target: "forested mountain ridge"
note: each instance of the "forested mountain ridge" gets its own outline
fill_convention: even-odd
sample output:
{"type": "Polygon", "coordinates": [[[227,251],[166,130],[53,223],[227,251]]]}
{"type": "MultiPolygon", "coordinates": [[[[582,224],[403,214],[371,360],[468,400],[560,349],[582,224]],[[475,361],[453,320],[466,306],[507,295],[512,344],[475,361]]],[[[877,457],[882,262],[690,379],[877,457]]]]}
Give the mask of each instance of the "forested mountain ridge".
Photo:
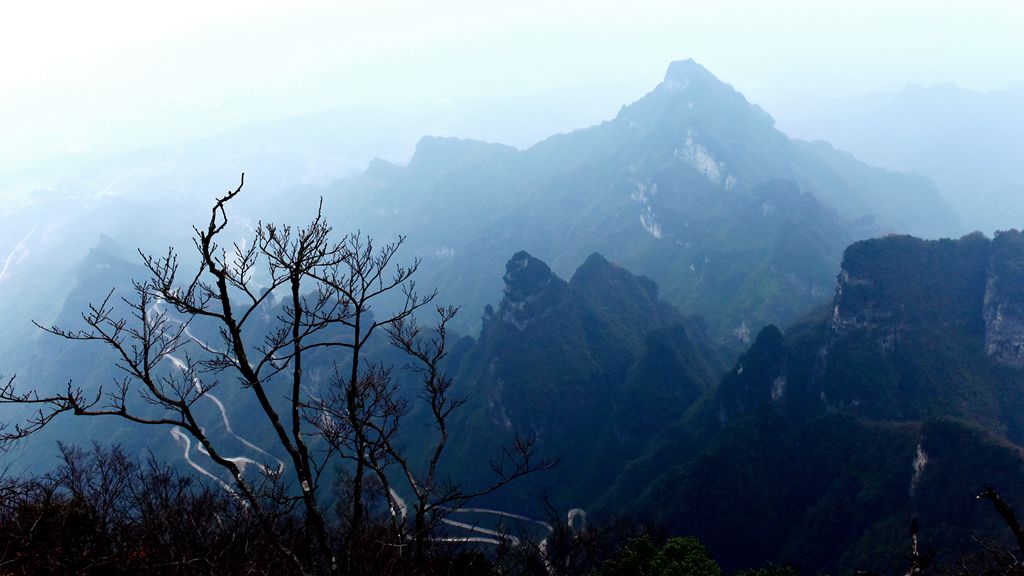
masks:
{"type": "MultiPolygon", "coordinates": [[[[853,240],[893,231],[931,236],[958,232],[956,220],[935,189],[923,179],[871,168],[835,150],[796,143],[774,128],[771,117],[694,61],[673,62],[662,84],[603,124],[552,137],[522,151],[506,146],[454,139],[424,138],[405,168],[378,160],[360,177],[340,183],[329,192],[334,220],[379,235],[406,234],[444,297],[475,311],[500,297],[500,279],[496,274],[511,247],[540,256],[564,277],[593,251],[657,281],[666,300],[688,313],[701,313],[717,337],[746,337],[766,322],[787,325],[812,305],[825,302],[844,247],[853,240]]],[[[476,332],[475,322],[462,327],[476,332]]]]}
{"type": "Polygon", "coordinates": [[[540,449],[564,459],[560,467],[505,494],[495,505],[530,509],[530,499],[542,494],[560,507],[583,506],[597,517],[606,514],[652,519],[674,534],[696,535],[727,570],[762,565],[767,561],[792,564],[805,573],[847,573],[859,568],[888,572],[904,567],[904,543],[911,517],[919,518],[923,545],[937,552],[937,566],[976,550],[968,535],[972,529],[998,543],[1010,536],[996,515],[973,498],[987,485],[1001,487],[1012,501],[1019,501],[1014,487],[1024,481],[1020,419],[1022,398],[1020,292],[1024,247],[1019,231],[1007,231],[990,240],[977,233],[955,240],[931,241],[896,235],[856,243],[847,248],[831,304],[817,309],[784,333],[772,325],[762,330],[748,350],[725,371],[698,318],[685,318],[664,304],[652,305],[655,286],[593,254],[566,283],[526,252],[517,253],[506,265],[504,300],[485,312],[481,336],[461,360],[457,382],[472,401],[462,433],[523,429],[536,433],[540,449]]]}
{"type": "Polygon", "coordinates": [[[480,447],[515,430],[536,436],[541,452],[561,459],[559,466],[531,481],[532,486],[515,490],[522,496],[515,506],[528,509],[537,507],[536,495],[543,492],[562,505],[583,505],[604,491],[616,472],[667,423],[679,419],[696,400],[712,388],[724,364],[720,349],[714,344],[701,318],[684,316],[660,299],[655,284],[593,253],[566,282],[554,275],[545,263],[521,251],[506,263],[504,298],[496,309],[487,307],[480,337],[461,360],[455,380],[461,393],[471,400],[459,422],[461,435],[477,439],[459,448],[467,461],[480,457],[480,447]]]}
{"type": "Polygon", "coordinates": [[[830,313],[825,320],[795,327],[790,348],[816,346],[821,356],[820,373],[811,378],[802,375],[791,379],[809,395],[819,397],[821,410],[841,410],[876,419],[912,420],[940,416],[956,417],[998,431],[1019,444],[1023,439],[1017,404],[1024,381],[1019,369],[1022,364],[1020,300],[1020,268],[1024,260],[1024,248],[1019,231],[1006,231],[990,240],[977,233],[955,240],[926,241],[906,236],[894,236],[857,243],[847,249],[830,313]]]}
{"type": "MultiPolygon", "coordinates": [[[[452,425],[451,457],[444,468],[461,482],[478,483],[473,471],[511,431],[531,434],[541,454],[562,459],[559,466],[480,502],[500,509],[539,514],[541,497],[557,508],[584,506],[595,520],[622,515],[654,522],[672,534],[695,535],[726,570],[763,565],[767,561],[790,563],[806,573],[870,569],[888,572],[905,565],[904,541],[911,516],[920,519],[922,544],[937,551],[937,566],[977,549],[967,536],[972,529],[999,544],[1007,539],[1006,529],[991,510],[973,499],[986,484],[996,485],[1014,503],[1024,475],[1020,446],[1020,289],[1024,244],[1020,232],[1008,231],[990,240],[976,233],[957,240],[927,241],[901,235],[855,243],[847,249],[832,303],[783,332],[769,325],[730,367],[699,317],[685,316],[659,299],[656,284],[592,253],[568,281],[558,278],[544,262],[519,251],[505,265],[503,301],[485,309],[480,337],[459,339],[449,364],[459,393],[469,401],[452,425]]],[[[248,423],[244,398],[225,398],[235,432],[224,429],[212,404],[208,415],[211,432],[222,441],[236,434],[269,446],[248,423]]],[[[86,287],[117,267],[121,276],[139,272],[120,263],[113,248],[95,250],[80,275],[86,287]]],[[[407,447],[417,451],[422,414],[413,413],[407,447]]],[[[313,357],[306,368],[314,375],[329,369],[330,357],[313,357]]],[[[143,438],[96,421],[94,430],[119,433],[112,438],[143,438]]],[[[160,443],[172,454],[181,449],[166,436],[160,443]]]]}
{"type": "Polygon", "coordinates": [[[898,91],[876,93],[848,99],[810,100],[779,114],[778,118],[785,131],[796,138],[825,140],[873,165],[920,174],[930,179],[955,209],[968,230],[980,229],[989,235],[996,230],[1020,227],[1024,176],[1019,160],[1024,141],[1021,135],[1024,124],[1024,87],[1018,84],[987,91],[977,91],[950,83],[929,86],[911,85],[898,91]]]}
{"type": "MultiPolygon", "coordinates": [[[[506,514],[544,515],[543,501],[558,509],[583,507],[599,519],[625,515],[653,521],[674,534],[696,534],[727,569],[759,566],[768,560],[794,563],[807,572],[872,568],[889,572],[903,553],[894,546],[910,516],[918,514],[947,558],[955,557],[958,521],[997,534],[991,515],[965,506],[983,482],[1011,486],[1024,479],[1018,448],[1024,435],[1021,367],[1024,363],[1024,245],[1018,232],[935,241],[897,235],[857,241],[894,230],[934,236],[958,229],[955,219],[927,180],[869,167],[827,145],[792,141],[776,129],[770,116],[693,61],[674,62],[659,87],[601,125],[549,138],[527,150],[467,140],[424,137],[407,167],[375,160],[363,175],[326,189],[320,214],[337,230],[361,230],[382,245],[399,234],[418,285],[441,290],[435,303],[462,305],[444,364],[459,399],[441,469],[459,486],[487,486],[487,463],[514,434],[560,465],[476,501],[506,514]],[[734,348],[750,345],[734,364],[734,348]]],[[[313,400],[293,410],[292,421],[323,425],[331,415],[308,416],[350,365],[335,352],[349,342],[310,345],[298,377],[288,373],[288,356],[267,355],[273,398],[257,402],[245,381],[207,388],[200,380],[245,366],[229,350],[287,337],[280,324],[307,302],[326,306],[322,291],[297,292],[294,300],[262,288],[266,278],[235,262],[239,291],[256,303],[244,334],[236,338],[216,325],[217,314],[190,319],[183,350],[215,361],[189,371],[177,348],[152,368],[195,399],[195,426],[244,468],[289,470],[275,430],[259,419],[261,410],[305,393],[313,400]]],[[[42,335],[34,344],[33,369],[18,376],[60,393],[70,379],[104,399],[124,376],[118,359],[42,335]]],[[[121,421],[92,418],[87,425],[63,415],[37,442],[77,433],[120,441],[132,454],[152,450],[221,483],[227,477],[202,446],[173,426],[152,437],[121,421]]],[[[55,318],[74,331],[89,303],[133,293],[127,278],[149,275],[105,242],[80,265],[55,318]]],[[[396,374],[409,361],[389,346],[386,321],[363,351],[382,380],[394,378],[392,416],[425,397],[414,376],[396,374]]],[[[397,438],[415,461],[426,460],[434,437],[431,406],[412,407],[397,438]]],[[[267,248],[279,229],[254,238],[252,213],[242,210],[221,239],[241,259],[247,247],[267,248]]],[[[314,201],[304,195],[258,200],[280,220],[308,221],[298,208],[314,201]]],[[[381,517],[394,519],[411,494],[372,486],[381,517]]],[[[324,438],[299,423],[292,438],[325,450],[324,438]]],[[[340,322],[325,338],[347,339],[355,328],[340,322]]],[[[186,307],[166,309],[170,323],[184,326],[186,307]]],[[[392,303],[363,309],[368,325],[392,303]]],[[[324,503],[348,496],[322,487],[324,503]]],[[[344,477],[344,467],[321,469],[344,477]]],[[[391,294],[410,303],[410,291],[391,294]]]]}
{"type": "Polygon", "coordinates": [[[870,569],[886,573],[900,568],[904,552],[891,545],[905,536],[911,517],[920,519],[923,543],[938,553],[938,566],[973,548],[964,530],[976,530],[999,542],[1010,536],[991,511],[973,499],[987,484],[1003,488],[1019,503],[1015,487],[1024,482],[1020,419],[1024,382],[1020,361],[1020,271],[1024,256],[1020,232],[1007,231],[990,240],[977,233],[957,240],[926,241],[906,236],[893,236],[856,243],[847,249],[833,302],[783,332],[767,326],[682,425],[668,426],[600,502],[605,510],[631,509],[656,516],[676,533],[696,534],[726,566],[753,566],[767,559],[792,563],[807,572],[870,569]]]}

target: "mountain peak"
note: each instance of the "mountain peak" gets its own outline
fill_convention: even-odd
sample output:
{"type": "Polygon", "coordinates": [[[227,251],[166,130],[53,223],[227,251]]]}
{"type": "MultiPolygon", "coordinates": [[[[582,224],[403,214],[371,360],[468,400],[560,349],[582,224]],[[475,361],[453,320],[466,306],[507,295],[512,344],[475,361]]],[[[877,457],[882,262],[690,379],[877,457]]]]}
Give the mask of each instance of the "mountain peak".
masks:
{"type": "Polygon", "coordinates": [[[401,167],[389,161],[377,157],[370,161],[364,173],[369,177],[384,180],[389,180],[401,173],[401,167]]]}
{"type": "Polygon", "coordinates": [[[602,300],[606,300],[610,308],[624,309],[621,298],[626,298],[636,314],[643,316],[653,307],[660,306],[657,285],[647,277],[634,274],[620,266],[607,260],[604,256],[595,252],[589,256],[585,262],[577,268],[569,282],[576,290],[602,300]]]}
{"type": "Polygon", "coordinates": [[[663,84],[665,88],[672,92],[681,92],[686,90],[692,83],[699,82],[705,82],[709,80],[717,81],[717,78],[704,67],[692,59],[686,59],[671,62],[666,72],[663,84]]]}
{"type": "Polygon", "coordinates": [[[513,154],[518,151],[513,147],[501,144],[490,143],[478,140],[451,137],[429,136],[423,136],[417,143],[412,157],[409,162],[409,166],[422,169],[446,171],[464,162],[473,162],[489,156],[504,154],[513,154]]]}
{"type": "Polygon", "coordinates": [[[619,266],[608,261],[605,257],[594,251],[576,270],[570,280],[570,284],[591,284],[606,281],[611,278],[625,275],[632,276],[629,272],[619,266]]]}
{"type": "Polygon", "coordinates": [[[583,264],[578,267],[576,274],[578,274],[582,271],[586,272],[592,270],[602,271],[605,270],[619,268],[607,260],[604,256],[597,252],[594,252],[585,260],[583,264]]]}
{"type": "Polygon", "coordinates": [[[524,251],[519,251],[506,263],[506,272],[504,276],[506,299],[510,301],[524,301],[540,293],[556,278],[547,264],[524,251]]]}
{"type": "Polygon", "coordinates": [[[513,255],[506,265],[504,297],[501,303],[499,313],[501,320],[521,330],[558,304],[560,294],[563,294],[566,283],[555,275],[547,264],[524,251],[520,251],[513,255]]]}

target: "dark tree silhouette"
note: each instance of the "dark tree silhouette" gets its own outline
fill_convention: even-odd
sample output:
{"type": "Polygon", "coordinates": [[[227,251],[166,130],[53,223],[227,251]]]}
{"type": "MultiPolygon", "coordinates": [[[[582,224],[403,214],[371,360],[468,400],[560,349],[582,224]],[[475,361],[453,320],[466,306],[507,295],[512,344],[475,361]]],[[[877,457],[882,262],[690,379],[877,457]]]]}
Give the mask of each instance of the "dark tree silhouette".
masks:
{"type": "Polygon", "coordinates": [[[447,421],[464,400],[451,396],[451,379],[443,372],[448,324],[458,308],[436,307],[440,322],[426,334],[413,315],[435,300],[436,292],[418,294],[414,280],[420,261],[403,266],[395,261],[404,237],[379,247],[358,232],[336,239],[321,210],[306,227],[260,223],[249,242],[224,242],[229,202],[242,192],[243,182],[214,203],[206,226],[194,228],[198,266],[184,274],[173,247],[161,256],[141,254],[150,278],[133,282],[134,296],[115,299],[113,291],[82,314],[85,328],[39,327],[66,340],[99,342],[114,350],[122,376],[111,388],[87,391],[69,384],[61,394],[45,395],[18,388],[13,378],[0,388],[0,402],[34,406],[35,412],[24,422],[0,432],[0,442],[12,442],[34,433],[64,413],[85,416],[115,416],[145,425],[171,427],[192,438],[232,480],[228,486],[281,554],[300,571],[361,573],[360,558],[367,544],[367,482],[372,478],[381,488],[392,514],[391,542],[375,542],[405,551],[412,542],[411,570],[426,572],[426,545],[437,518],[450,509],[553,463],[534,459],[531,441],[517,437],[502,462],[493,463],[496,481],[480,489],[462,489],[459,484],[441,476],[438,466],[449,439],[447,421]],[[266,462],[256,478],[227,456],[202,426],[195,404],[219,387],[233,384],[253,401],[259,421],[270,430],[285,461],[276,467],[266,462]],[[391,342],[422,378],[421,400],[427,403],[438,435],[425,470],[417,470],[396,440],[410,400],[400,394],[388,366],[366,359],[367,344],[377,336],[391,342]],[[278,535],[279,515],[291,503],[299,503],[314,550],[312,563],[278,535]],[[338,462],[348,462],[350,496],[345,526],[332,525],[324,511],[328,479],[339,471],[338,462]],[[309,355],[327,351],[334,357],[335,375],[326,388],[314,386],[305,371],[309,355]],[[401,480],[414,500],[411,532],[406,524],[405,508],[392,483],[401,480]],[[189,327],[214,325],[218,343],[196,339],[189,327]],[[122,302],[130,314],[118,316],[122,302]]]}

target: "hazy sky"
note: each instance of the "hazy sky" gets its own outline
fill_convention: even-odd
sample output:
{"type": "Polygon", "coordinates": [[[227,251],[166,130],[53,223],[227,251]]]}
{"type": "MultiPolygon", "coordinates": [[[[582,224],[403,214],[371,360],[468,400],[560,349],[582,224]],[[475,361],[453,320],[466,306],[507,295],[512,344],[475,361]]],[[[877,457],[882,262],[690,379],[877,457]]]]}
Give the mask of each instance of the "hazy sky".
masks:
{"type": "Polygon", "coordinates": [[[357,104],[395,105],[534,93],[554,88],[597,89],[606,84],[635,85],[637,97],[658,82],[670,60],[691,57],[771,111],[771,104],[806,96],[838,96],[948,81],[982,91],[1024,81],[1024,3],[1009,0],[819,1],[551,1],[297,2],[188,0],[162,3],[125,0],[4,2],[0,12],[0,150],[12,163],[45,151],[157,142],[211,132],[245,121],[357,104]]]}

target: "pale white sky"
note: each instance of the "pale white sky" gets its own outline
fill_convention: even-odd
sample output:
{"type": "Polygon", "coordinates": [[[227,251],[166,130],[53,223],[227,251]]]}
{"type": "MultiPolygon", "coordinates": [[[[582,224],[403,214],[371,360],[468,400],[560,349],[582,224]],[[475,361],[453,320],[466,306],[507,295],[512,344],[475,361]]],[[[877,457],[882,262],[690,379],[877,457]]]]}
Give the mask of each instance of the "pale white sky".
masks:
{"type": "Polygon", "coordinates": [[[692,57],[766,108],[792,97],[853,95],[915,84],[950,82],[982,91],[1024,81],[1024,3],[1010,0],[706,1],[613,2],[600,0],[490,2],[478,0],[301,2],[188,0],[159,3],[128,0],[38,1],[3,3],[0,11],[0,154],[15,163],[52,150],[145,144],[213,132],[242,122],[355,104],[397,105],[534,93],[554,88],[599,87],[605,84],[634,84],[638,96],[658,82],[670,60],[692,57]]]}

